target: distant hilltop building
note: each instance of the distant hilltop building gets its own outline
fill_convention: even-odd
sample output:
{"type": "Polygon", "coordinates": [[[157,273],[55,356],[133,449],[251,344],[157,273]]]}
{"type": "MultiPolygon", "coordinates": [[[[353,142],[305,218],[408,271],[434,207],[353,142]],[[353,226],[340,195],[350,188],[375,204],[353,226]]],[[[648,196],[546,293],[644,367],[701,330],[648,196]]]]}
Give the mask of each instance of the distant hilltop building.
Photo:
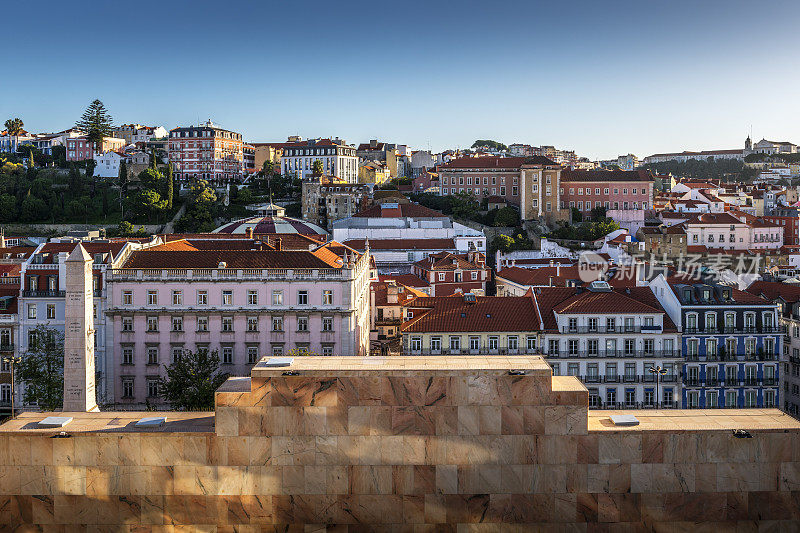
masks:
{"type": "Polygon", "coordinates": [[[210,120],[199,126],[178,127],[169,131],[169,159],[173,166],[176,179],[184,181],[192,179],[204,179],[217,186],[240,181],[243,176],[243,143],[242,134],[216,127],[210,120]]]}
{"type": "Polygon", "coordinates": [[[743,161],[746,156],[756,153],[771,155],[776,154],[787,154],[798,153],[798,146],[788,141],[772,141],[763,139],[754,144],[749,136],[745,139],[744,149],[717,150],[699,151],[686,151],[678,153],[664,153],[651,155],[645,158],[643,164],[659,163],[669,161],[685,162],[691,160],[705,160],[712,157],[715,159],[727,159],[743,161]]]}

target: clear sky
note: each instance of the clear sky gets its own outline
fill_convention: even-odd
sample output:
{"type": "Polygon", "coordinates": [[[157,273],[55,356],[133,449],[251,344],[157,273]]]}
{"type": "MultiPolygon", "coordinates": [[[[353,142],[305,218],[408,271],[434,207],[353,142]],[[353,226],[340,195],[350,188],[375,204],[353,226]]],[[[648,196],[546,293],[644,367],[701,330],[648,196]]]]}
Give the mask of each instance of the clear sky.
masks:
{"type": "Polygon", "coordinates": [[[477,138],[558,146],[597,159],[632,152],[642,157],[656,152],[740,147],[752,125],[753,137],[800,142],[800,1],[606,1],[426,2],[206,1],[72,2],[43,0],[35,3],[5,2],[0,67],[0,117],[20,116],[29,131],[54,131],[71,126],[91,99],[101,98],[117,123],[161,124],[169,128],[211,118],[221,126],[241,132],[249,142],[280,141],[294,133],[305,137],[338,136],[354,143],[375,139],[407,144],[416,149],[467,147],[477,138]]]}

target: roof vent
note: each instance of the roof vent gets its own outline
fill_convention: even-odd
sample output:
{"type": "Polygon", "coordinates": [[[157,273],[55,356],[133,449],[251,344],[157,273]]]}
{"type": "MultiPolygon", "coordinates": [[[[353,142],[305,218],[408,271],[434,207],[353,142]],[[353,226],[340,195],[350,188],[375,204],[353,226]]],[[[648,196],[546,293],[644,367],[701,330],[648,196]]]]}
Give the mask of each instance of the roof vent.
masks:
{"type": "Polygon", "coordinates": [[[465,303],[476,303],[476,295],[473,293],[464,293],[463,298],[465,303]]]}
{"type": "Polygon", "coordinates": [[[161,427],[165,424],[167,420],[166,415],[161,417],[146,417],[141,419],[135,423],[135,428],[154,428],[161,427]]]}
{"type": "Polygon", "coordinates": [[[609,417],[615,426],[635,426],[639,425],[639,420],[633,415],[613,415],[609,417]]]}
{"type": "Polygon", "coordinates": [[[264,364],[264,366],[269,367],[285,367],[290,366],[293,362],[293,358],[285,357],[274,357],[267,360],[264,364]]]}
{"type": "Polygon", "coordinates": [[[49,416],[38,422],[37,426],[43,428],[52,428],[63,427],[73,421],[73,417],[63,416],[65,417],[53,416],[49,416]]]}

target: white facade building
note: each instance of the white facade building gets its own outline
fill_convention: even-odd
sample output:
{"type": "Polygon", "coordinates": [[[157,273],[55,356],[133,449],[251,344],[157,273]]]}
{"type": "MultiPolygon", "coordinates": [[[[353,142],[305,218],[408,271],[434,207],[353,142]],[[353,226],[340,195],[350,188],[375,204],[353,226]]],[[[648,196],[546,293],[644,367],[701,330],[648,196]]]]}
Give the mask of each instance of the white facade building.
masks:
{"type": "Polygon", "coordinates": [[[312,139],[284,144],[283,153],[281,159],[281,170],[284,175],[296,174],[298,178],[305,179],[313,176],[313,166],[315,161],[320,160],[323,164],[323,174],[336,177],[349,183],[358,183],[359,159],[356,154],[356,148],[346,144],[343,140],[337,139],[312,139]]]}

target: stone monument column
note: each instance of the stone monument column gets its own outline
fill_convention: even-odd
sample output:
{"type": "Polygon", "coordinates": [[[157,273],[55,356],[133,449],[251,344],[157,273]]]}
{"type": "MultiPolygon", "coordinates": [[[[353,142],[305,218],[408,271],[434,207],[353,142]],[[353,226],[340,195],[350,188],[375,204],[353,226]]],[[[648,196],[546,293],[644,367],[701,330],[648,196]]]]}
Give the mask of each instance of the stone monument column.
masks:
{"type": "Polygon", "coordinates": [[[66,260],[66,279],[65,336],[64,391],[63,412],[81,412],[98,411],[96,399],[94,343],[94,324],[92,270],[93,259],[79,243],[66,260]]]}

